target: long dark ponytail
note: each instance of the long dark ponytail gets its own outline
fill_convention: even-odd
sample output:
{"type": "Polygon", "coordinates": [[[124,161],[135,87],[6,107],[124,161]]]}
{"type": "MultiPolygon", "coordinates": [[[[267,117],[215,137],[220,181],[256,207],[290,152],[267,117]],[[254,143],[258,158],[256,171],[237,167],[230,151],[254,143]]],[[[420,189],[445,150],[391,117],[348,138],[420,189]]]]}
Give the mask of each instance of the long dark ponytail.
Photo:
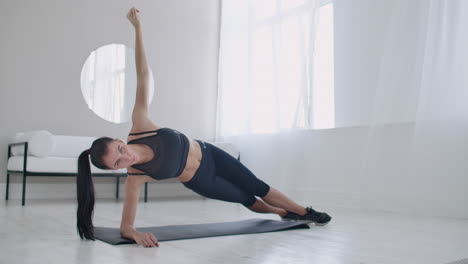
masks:
{"type": "Polygon", "coordinates": [[[78,172],[76,180],[77,186],[77,198],[78,202],[77,215],[77,229],[80,239],[95,240],[94,231],[94,227],[92,222],[95,199],[94,186],[91,173],[90,163],[88,155],[89,155],[94,166],[95,166],[101,169],[109,169],[103,163],[103,158],[107,151],[107,145],[114,140],[108,137],[101,137],[93,142],[88,154],[88,150],[83,151],[78,158],[78,172]]]}

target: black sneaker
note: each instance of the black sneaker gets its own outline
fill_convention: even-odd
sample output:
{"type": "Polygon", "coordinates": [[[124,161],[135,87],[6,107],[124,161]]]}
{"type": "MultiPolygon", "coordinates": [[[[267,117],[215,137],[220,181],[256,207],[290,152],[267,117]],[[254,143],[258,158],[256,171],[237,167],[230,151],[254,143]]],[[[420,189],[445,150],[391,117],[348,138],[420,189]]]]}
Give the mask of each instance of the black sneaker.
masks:
{"type": "Polygon", "coordinates": [[[316,225],[321,226],[325,225],[329,222],[331,221],[332,217],[330,217],[327,213],[315,211],[312,207],[306,207],[306,209],[307,213],[303,216],[288,211],[287,215],[281,217],[282,219],[283,220],[300,222],[305,223],[313,223],[316,225]]]}

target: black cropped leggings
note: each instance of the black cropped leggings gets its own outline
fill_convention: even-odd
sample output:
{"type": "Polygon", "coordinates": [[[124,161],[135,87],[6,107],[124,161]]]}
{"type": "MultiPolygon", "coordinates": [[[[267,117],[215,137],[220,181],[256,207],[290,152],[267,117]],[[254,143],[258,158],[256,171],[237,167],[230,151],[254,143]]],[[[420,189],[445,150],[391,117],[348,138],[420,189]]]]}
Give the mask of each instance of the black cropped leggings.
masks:
{"type": "Polygon", "coordinates": [[[186,187],[199,194],[205,197],[224,201],[228,202],[239,203],[247,207],[252,206],[256,201],[255,196],[263,197],[269,192],[270,186],[258,178],[246,167],[242,163],[226,152],[219,148],[209,143],[200,140],[196,140],[200,145],[202,153],[202,158],[199,167],[191,180],[183,183],[186,187]]]}

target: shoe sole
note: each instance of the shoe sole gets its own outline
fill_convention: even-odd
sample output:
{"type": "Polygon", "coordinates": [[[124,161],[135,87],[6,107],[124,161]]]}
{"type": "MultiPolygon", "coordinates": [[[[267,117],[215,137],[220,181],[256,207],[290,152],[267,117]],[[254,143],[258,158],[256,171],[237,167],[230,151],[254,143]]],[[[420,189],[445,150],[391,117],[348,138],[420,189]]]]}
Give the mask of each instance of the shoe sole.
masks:
{"type": "Polygon", "coordinates": [[[326,225],[331,221],[324,223],[313,223],[317,226],[325,226],[326,225]]]}
{"type": "Polygon", "coordinates": [[[285,219],[281,219],[284,221],[297,222],[307,224],[312,224],[312,223],[316,226],[323,226],[327,225],[330,221],[329,221],[325,223],[317,223],[310,220],[301,220],[285,219]]]}
{"type": "Polygon", "coordinates": [[[309,220],[300,220],[286,219],[282,219],[283,221],[296,222],[306,224],[314,223],[313,221],[309,220]]]}

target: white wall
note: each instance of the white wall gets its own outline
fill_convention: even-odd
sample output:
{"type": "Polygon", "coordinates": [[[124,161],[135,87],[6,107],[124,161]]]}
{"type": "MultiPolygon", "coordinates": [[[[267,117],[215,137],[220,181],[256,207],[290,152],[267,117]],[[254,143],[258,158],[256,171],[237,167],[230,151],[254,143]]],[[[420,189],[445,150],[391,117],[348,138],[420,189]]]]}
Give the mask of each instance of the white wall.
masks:
{"type": "MultiPolygon", "coordinates": [[[[0,122],[2,126],[0,133],[0,180],[1,194],[5,192],[7,145],[11,137],[18,131],[45,129],[55,134],[91,136],[107,136],[125,139],[131,127],[130,123],[117,125],[103,120],[88,109],[80,91],[80,74],[82,66],[92,50],[109,43],[121,43],[134,48],[134,31],[126,16],[130,6],[128,1],[101,0],[97,1],[54,1],[16,0],[0,2],[0,34],[1,38],[0,61],[0,122]]],[[[149,110],[151,119],[159,125],[176,128],[190,137],[209,141],[214,138],[214,133],[219,23],[219,0],[192,1],[186,0],[166,1],[134,1],[141,12],[146,53],[155,77],[155,96],[149,110]]],[[[44,183],[44,188],[34,184],[27,185],[33,199],[35,189],[39,193],[50,184],[57,182],[73,183],[73,179],[62,179],[43,177],[35,179],[29,177],[28,183],[44,183]]],[[[19,198],[21,194],[12,187],[11,198],[19,198]]],[[[21,182],[21,176],[15,175],[12,182],[21,182]]],[[[53,186],[54,192],[68,188],[53,186]]],[[[107,195],[112,198],[113,192],[112,186],[107,195]]],[[[70,192],[64,191],[65,197],[70,192]]],[[[98,195],[102,194],[97,187],[98,195]]]]}

